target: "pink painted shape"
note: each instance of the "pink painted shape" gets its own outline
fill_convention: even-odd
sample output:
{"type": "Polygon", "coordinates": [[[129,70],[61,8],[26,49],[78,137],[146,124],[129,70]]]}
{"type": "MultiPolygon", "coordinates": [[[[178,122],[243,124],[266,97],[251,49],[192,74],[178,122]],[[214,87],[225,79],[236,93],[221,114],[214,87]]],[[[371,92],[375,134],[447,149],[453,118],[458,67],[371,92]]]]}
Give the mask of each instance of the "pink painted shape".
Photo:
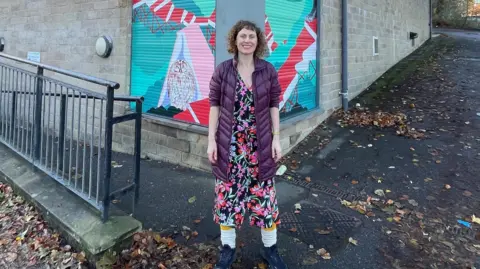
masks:
{"type": "Polygon", "coordinates": [[[187,42],[183,44],[187,46],[191,61],[199,87],[199,91],[201,95],[198,100],[208,97],[209,91],[209,85],[211,77],[214,71],[214,58],[211,50],[201,30],[199,25],[195,24],[186,27],[179,31],[184,33],[187,42]]]}

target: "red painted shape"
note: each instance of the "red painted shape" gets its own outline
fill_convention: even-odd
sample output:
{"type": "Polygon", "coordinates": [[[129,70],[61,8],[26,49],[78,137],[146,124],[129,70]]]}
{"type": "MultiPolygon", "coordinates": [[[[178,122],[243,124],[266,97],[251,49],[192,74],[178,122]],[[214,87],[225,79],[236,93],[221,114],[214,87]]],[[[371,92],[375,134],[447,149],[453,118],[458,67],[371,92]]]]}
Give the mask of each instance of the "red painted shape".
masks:
{"type": "MultiPolygon", "coordinates": [[[[204,125],[208,125],[209,106],[209,100],[210,99],[206,98],[190,103],[190,105],[192,109],[195,113],[199,121],[199,124],[204,125]]],[[[176,115],[172,118],[176,119],[191,122],[195,122],[195,121],[189,110],[186,110],[176,115]]]]}

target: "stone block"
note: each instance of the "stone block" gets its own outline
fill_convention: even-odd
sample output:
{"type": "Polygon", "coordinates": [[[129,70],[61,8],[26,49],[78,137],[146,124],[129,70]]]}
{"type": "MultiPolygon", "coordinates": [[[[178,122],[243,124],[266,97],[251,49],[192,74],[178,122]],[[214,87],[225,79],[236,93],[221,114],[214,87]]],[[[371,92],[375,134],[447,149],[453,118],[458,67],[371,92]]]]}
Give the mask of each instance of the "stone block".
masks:
{"type": "Polygon", "coordinates": [[[157,154],[155,155],[161,156],[169,160],[173,163],[181,163],[182,159],[182,153],[186,153],[172,148],[161,145],[157,145],[157,154]]]}
{"type": "Polygon", "coordinates": [[[185,165],[198,169],[206,171],[211,171],[211,165],[207,157],[204,157],[189,153],[182,153],[182,163],[185,165]]]}

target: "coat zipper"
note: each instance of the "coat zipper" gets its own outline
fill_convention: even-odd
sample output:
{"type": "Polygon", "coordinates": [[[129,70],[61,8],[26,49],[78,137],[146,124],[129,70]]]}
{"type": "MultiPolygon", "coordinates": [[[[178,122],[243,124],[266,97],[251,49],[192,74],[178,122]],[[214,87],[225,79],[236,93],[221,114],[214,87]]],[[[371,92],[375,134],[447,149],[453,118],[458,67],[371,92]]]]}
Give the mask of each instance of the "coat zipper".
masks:
{"type": "Polygon", "coordinates": [[[254,102],[254,107],[256,123],[257,133],[257,145],[258,145],[257,149],[257,153],[258,171],[258,180],[261,180],[260,174],[261,176],[261,167],[260,156],[259,152],[261,151],[258,149],[262,149],[260,140],[258,136],[258,132],[257,117],[257,110],[256,108],[258,104],[257,103],[257,91],[256,86],[255,73],[257,71],[252,72],[252,87],[254,102]]]}

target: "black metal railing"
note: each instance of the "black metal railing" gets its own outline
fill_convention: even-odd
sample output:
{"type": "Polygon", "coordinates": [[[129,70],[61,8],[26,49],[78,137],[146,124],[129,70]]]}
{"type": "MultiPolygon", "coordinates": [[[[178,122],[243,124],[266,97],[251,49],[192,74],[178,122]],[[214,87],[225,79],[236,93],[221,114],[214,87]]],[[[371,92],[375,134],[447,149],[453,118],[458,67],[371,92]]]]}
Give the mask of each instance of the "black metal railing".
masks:
{"type": "Polygon", "coordinates": [[[118,83],[34,62],[0,53],[0,141],[57,181],[101,211],[103,221],[108,220],[110,202],[120,195],[133,192],[133,212],[137,203],[139,194],[141,123],[143,97],[123,96],[114,95],[114,91],[120,87],[118,83]],[[111,192],[112,148],[113,124],[135,120],[134,171],[132,183],[118,190],[111,192]],[[51,72],[80,80],[91,85],[99,85],[106,88],[106,92],[98,92],[73,85],[44,75],[45,70],[51,72]],[[114,117],[114,102],[136,102],[136,112],[114,117]],[[36,67],[36,73],[20,68],[21,63],[36,67]]]}

